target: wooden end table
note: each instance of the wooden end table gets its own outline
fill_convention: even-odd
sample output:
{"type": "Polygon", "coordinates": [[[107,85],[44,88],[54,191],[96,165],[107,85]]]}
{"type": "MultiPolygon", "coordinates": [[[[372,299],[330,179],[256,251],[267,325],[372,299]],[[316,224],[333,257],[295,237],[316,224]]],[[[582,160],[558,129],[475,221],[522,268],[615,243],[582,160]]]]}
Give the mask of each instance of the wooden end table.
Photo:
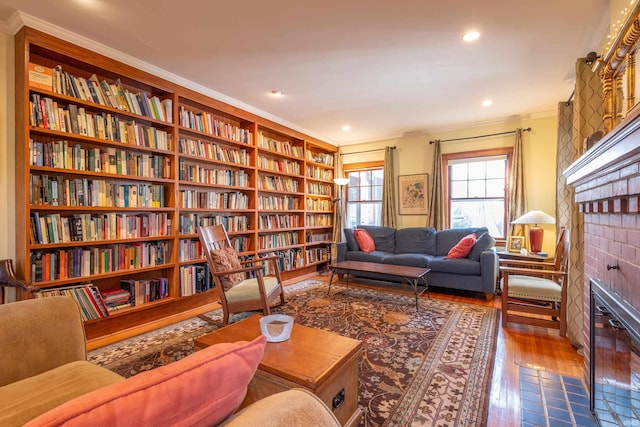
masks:
{"type": "Polygon", "coordinates": [[[430,268],[413,267],[407,266],[347,260],[335,263],[330,265],[331,273],[328,290],[330,294],[333,277],[337,270],[347,271],[346,287],[349,287],[349,273],[354,272],[361,272],[374,273],[392,276],[399,277],[409,282],[414,291],[416,311],[419,309],[418,300],[418,289],[420,279],[426,288],[421,292],[426,292],[429,298],[427,281],[426,276],[431,270],[430,268]]]}
{"type": "MultiPolygon", "coordinates": [[[[290,340],[277,343],[267,343],[263,358],[250,384],[241,408],[270,395],[293,388],[304,388],[318,396],[333,412],[343,426],[357,426],[362,418],[362,411],[358,406],[359,363],[362,357],[362,345],[360,341],[322,330],[308,327],[294,323],[290,340]]],[[[255,315],[221,328],[194,340],[196,350],[220,343],[253,340],[261,334],[259,322],[261,315],[255,315]]]]}

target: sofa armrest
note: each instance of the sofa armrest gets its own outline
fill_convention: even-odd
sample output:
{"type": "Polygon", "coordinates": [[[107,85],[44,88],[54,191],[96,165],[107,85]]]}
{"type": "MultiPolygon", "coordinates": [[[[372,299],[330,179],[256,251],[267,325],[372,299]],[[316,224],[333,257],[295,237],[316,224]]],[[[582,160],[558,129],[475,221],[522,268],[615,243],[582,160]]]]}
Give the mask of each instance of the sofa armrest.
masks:
{"type": "Polygon", "coordinates": [[[499,258],[496,252],[495,248],[489,248],[481,253],[480,259],[481,267],[482,288],[484,292],[489,292],[494,293],[495,291],[496,283],[499,272],[499,258]]]}
{"type": "Polygon", "coordinates": [[[221,426],[234,427],[247,427],[251,426],[274,427],[308,426],[321,427],[340,427],[339,422],[328,407],[315,395],[303,389],[295,388],[268,396],[246,407],[222,423],[221,426]]]}
{"type": "Polygon", "coordinates": [[[71,298],[61,297],[38,298],[0,305],[0,317],[4,326],[0,329],[0,367],[0,387],[50,370],[70,362],[86,360],[86,342],[83,323],[78,306],[71,298]]]}
{"type": "Polygon", "coordinates": [[[336,244],[337,250],[337,256],[335,262],[338,262],[345,261],[346,257],[346,253],[348,249],[347,243],[345,242],[339,242],[336,244]]]}

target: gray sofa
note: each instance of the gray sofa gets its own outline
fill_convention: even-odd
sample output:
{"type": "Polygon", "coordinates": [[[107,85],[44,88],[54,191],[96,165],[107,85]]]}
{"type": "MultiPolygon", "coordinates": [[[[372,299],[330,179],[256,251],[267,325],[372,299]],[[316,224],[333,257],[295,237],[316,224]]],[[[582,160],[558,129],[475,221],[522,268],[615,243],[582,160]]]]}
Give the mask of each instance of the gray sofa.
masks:
{"type": "MultiPolygon", "coordinates": [[[[362,225],[357,227],[367,229],[375,244],[375,250],[367,253],[360,250],[352,229],[344,228],[346,242],[338,243],[337,261],[348,260],[431,268],[427,276],[428,286],[433,286],[479,292],[483,292],[488,300],[493,298],[499,269],[498,264],[498,257],[495,250],[495,241],[488,233],[487,228],[468,228],[437,231],[433,228],[421,227],[398,229],[383,227],[362,225]],[[479,237],[467,258],[447,258],[448,251],[464,237],[473,232],[479,237]]],[[[359,277],[381,280],[402,280],[391,276],[375,273],[357,273],[359,277]]]]}

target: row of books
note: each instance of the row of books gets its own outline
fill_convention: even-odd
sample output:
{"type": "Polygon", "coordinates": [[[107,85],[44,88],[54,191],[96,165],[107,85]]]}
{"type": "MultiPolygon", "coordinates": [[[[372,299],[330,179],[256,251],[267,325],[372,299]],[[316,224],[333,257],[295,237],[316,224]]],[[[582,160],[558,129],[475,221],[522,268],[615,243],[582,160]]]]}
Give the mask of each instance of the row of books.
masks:
{"type": "Polygon", "coordinates": [[[64,216],[58,213],[43,215],[36,211],[30,214],[30,225],[32,244],[39,244],[79,242],[167,236],[171,234],[171,221],[167,213],[151,213],[131,214],[110,212],[106,213],[92,214],[87,213],[64,216]]]}
{"type": "Polygon", "coordinates": [[[328,248],[313,248],[306,250],[306,257],[307,263],[316,263],[320,262],[327,261],[329,256],[328,248]]]}
{"type": "Polygon", "coordinates": [[[43,142],[30,139],[29,144],[31,165],[92,172],[155,178],[171,178],[171,161],[169,157],[160,155],[134,152],[114,147],[96,148],[86,148],[79,144],[71,145],[66,140],[43,142]]]}
{"type": "Polygon", "coordinates": [[[283,154],[300,159],[304,159],[304,155],[303,148],[300,146],[293,145],[288,141],[279,141],[272,138],[260,132],[258,135],[258,147],[267,149],[278,153],[283,154]]]}
{"type": "Polygon", "coordinates": [[[120,281],[120,288],[126,291],[129,295],[129,300],[130,306],[139,306],[144,304],[150,302],[166,298],[169,294],[169,283],[168,278],[160,277],[161,278],[143,279],[124,279],[120,281]]]}
{"type": "Polygon", "coordinates": [[[151,126],[138,124],[133,120],[124,120],[111,113],[92,113],[74,104],[59,106],[57,102],[50,98],[44,97],[34,93],[31,98],[30,105],[30,125],[41,128],[111,141],[126,143],[130,145],[141,146],[165,150],[171,150],[171,134],[151,126]]]}
{"type": "Polygon", "coordinates": [[[311,165],[306,165],[306,176],[311,178],[323,180],[328,181],[332,181],[334,176],[333,169],[326,169],[311,165]]]}
{"type": "Polygon", "coordinates": [[[213,209],[249,209],[250,200],[246,193],[238,192],[220,192],[210,191],[188,190],[180,190],[180,207],[184,208],[213,209]]]}
{"type": "Polygon", "coordinates": [[[61,65],[57,65],[53,69],[35,64],[29,64],[31,85],[40,88],[105,106],[131,112],[167,122],[172,123],[172,99],[161,100],[156,96],[150,96],[146,91],[140,91],[136,93],[130,91],[124,87],[119,78],[111,83],[100,79],[94,74],[87,78],[73,75],[63,70],[61,65]],[[42,75],[51,77],[43,79],[42,75]],[[41,75],[37,78],[36,72],[41,75]]]}
{"type": "Polygon", "coordinates": [[[135,269],[162,265],[169,262],[171,245],[167,240],[157,242],[145,242],[111,245],[96,247],[81,247],[44,251],[40,250],[32,251],[30,263],[31,269],[31,276],[35,282],[51,281],[90,276],[105,273],[135,269]]]}
{"type": "Polygon", "coordinates": [[[258,218],[258,227],[260,230],[289,228],[297,228],[302,226],[302,222],[299,215],[260,215],[258,218]]]}
{"type": "Polygon", "coordinates": [[[248,166],[250,164],[248,152],[244,149],[239,149],[231,148],[208,141],[196,140],[188,138],[179,138],[179,145],[180,153],[195,157],[198,157],[210,160],[215,160],[230,163],[248,166]]]}
{"type": "Polygon", "coordinates": [[[327,227],[332,225],[333,221],[333,214],[313,214],[311,215],[307,215],[306,220],[306,226],[311,227],[327,227]]]}
{"type": "MultiPolygon", "coordinates": [[[[273,253],[266,253],[261,255],[261,257],[276,255],[276,262],[280,271],[287,271],[303,267],[304,265],[304,255],[302,249],[290,249],[286,250],[280,251],[273,253]]],[[[266,262],[264,266],[265,268],[264,274],[268,274],[272,273],[271,268],[272,268],[271,263],[266,262]]]]}
{"type": "Polygon", "coordinates": [[[213,282],[209,270],[208,264],[202,264],[192,265],[180,267],[180,296],[188,296],[208,290],[213,287],[213,282]]]}
{"type": "Polygon", "coordinates": [[[310,150],[306,150],[306,159],[312,161],[329,166],[334,166],[334,154],[330,153],[321,153],[323,152],[314,153],[310,150]]]}
{"type": "Polygon", "coordinates": [[[307,198],[305,202],[306,209],[307,211],[324,212],[331,212],[333,207],[332,201],[325,199],[319,199],[307,198]]]}
{"type": "Polygon", "coordinates": [[[258,181],[258,187],[262,190],[284,192],[300,192],[300,184],[297,180],[289,178],[284,178],[279,176],[261,175],[258,181]]]}
{"type": "MultiPolygon", "coordinates": [[[[179,256],[181,262],[197,260],[200,261],[205,257],[201,243],[198,239],[180,239],[179,256]]],[[[231,245],[235,250],[238,253],[249,251],[250,247],[250,239],[245,236],[230,236],[231,245]]]]}
{"type": "Polygon", "coordinates": [[[183,213],[180,215],[179,232],[182,234],[195,234],[197,231],[197,227],[204,226],[218,225],[219,224],[223,225],[228,232],[238,232],[250,230],[250,217],[243,215],[226,215],[222,214],[218,215],[190,213],[187,214],[183,213]]]}
{"type": "Polygon", "coordinates": [[[296,232],[278,232],[280,233],[266,234],[260,234],[258,237],[258,242],[260,250],[269,249],[288,246],[295,245],[299,244],[299,234],[296,232]]]}
{"type": "Polygon", "coordinates": [[[259,195],[258,200],[258,210],[299,210],[301,206],[300,198],[296,197],[288,196],[264,195],[259,195]]]}
{"type": "Polygon", "coordinates": [[[246,187],[249,183],[249,177],[248,173],[242,170],[235,170],[207,168],[197,164],[189,164],[182,157],[179,161],[179,179],[183,181],[208,184],[233,186],[246,187]]]}
{"type": "Polygon", "coordinates": [[[315,195],[332,196],[333,192],[333,184],[327,184],[312,182],[307,182],[306,187],[307,193],[315,195]]]}
{"type": "Polygon", "coordinates": [[[181,126],[201,132],[239,142],[251,144],[252,140],[252,134],[248,129],[244,129],[236,125],[220,119],[207,112],[196,112],[188,110],[183,106],[179,107],[180,124],[181,126]]]}
{"type": "Polygon", "coordinates": [[[90,283],[79,285],[59,288],[45,289],[36,294],[36,298],[42,298],[58,296],[65,296],[74,300],[77,304],[80,310],[82,318],[85,321],[109,316],[109,310],[104,301],[97,287],[90,283]]]}
{"type": "Polygon", "coordinates": [[[85,206],[108,207],[157,208],[165,207],[164,185],[142,183],[136,184],[125,184],[99,179],[91,179],[81,178],[71,179],[59,175],[55,176],[35,174],[31,173],[30,177],[29,200],[31,205],[38,206],[46,205],[53,206],[85,206]]]}
{"type": "Polygon", "coordinates": [[[300,163],[284,159],[278,159],[267,157],[261,155],[258,159],[258,164],[260,168],[272,171],[291,174],[300,175],[300,163]]]}
{"type": "Polygon", "coordinates": [[[306,237],[307,243],[321,243],[328,242],[332,240],[332,234],[330,233],[325,232],[313,233],[307,232],[306,237]]]}

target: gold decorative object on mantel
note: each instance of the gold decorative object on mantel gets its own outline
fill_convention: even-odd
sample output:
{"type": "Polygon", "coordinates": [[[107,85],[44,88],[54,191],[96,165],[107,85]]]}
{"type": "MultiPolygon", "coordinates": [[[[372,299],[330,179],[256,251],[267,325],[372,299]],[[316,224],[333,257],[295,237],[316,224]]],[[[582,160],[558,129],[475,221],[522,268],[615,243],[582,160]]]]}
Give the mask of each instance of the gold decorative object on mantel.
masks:
{"type": "Polygon", "coordinates": [[[635,68],[636,64],[636,54],[640,45],[640,2],[632,0],[630,2],[624,1],[621,6],[616,6],[620,10],[612,10],[611,34],[609,34],[607,43],[604,47],[604,52],[599,60],[594,64],[594,70],[598,71],[602,81],[604,101],[604,118],[605,133],[609,132],[617,126],[636,105],[635,88],[640,85],[637,79],[635,68]]]}

